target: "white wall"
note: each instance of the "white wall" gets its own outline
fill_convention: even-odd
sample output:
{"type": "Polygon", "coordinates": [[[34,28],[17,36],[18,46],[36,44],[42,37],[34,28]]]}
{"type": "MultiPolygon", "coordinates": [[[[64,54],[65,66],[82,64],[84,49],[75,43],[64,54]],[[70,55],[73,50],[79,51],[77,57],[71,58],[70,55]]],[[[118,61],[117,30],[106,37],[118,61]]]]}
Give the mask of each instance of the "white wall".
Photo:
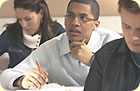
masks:
{"type": "MultiPolygon", "coordinates": [[[[112,30],[119,33],[122,33],[121,27],[121,23],[120,16],[100,16],[99,21],[100,19],[100,26],[98,27],[103,28],[104,28],[112,30]]],[[[55,18],[53,19],[59,21],[64,27],[64,18],[62,17],[53,17],[55,18]]]]}
{"type": "MultiPolygon", "coordinates": [[[[118,16],[102,16],[99,18],[100,22],[101,22],[99,27],[109,29],[119,33],[122,33],[121,28],[121,24],[120,17],[118,16]]],[[[2,27],[4,24],[14,22],[15,20],[15,18],[0,18],[0,34],[5,28],[2,27]]],[[[53,17],[53,19],[58,21],[58,22],[64,26],[64,17],[53,17]]]]}
{"type": "Polygon", "coordinates": [[[121,21],[120,16],[101,16],[99,20],[100,20],[101,24],[100,25],[101,28],[105,28],[110,29],[116,32],[121,33],[122,33],[121,25],[121,21]]]}
{"type": "Polygon", "coordinates": [[[0,35],[2,31],[5,30],[5,27],[2,26],[5,25],[7,23],[11,23],[15,21],[15,18],[0,18],[0,35]]]}

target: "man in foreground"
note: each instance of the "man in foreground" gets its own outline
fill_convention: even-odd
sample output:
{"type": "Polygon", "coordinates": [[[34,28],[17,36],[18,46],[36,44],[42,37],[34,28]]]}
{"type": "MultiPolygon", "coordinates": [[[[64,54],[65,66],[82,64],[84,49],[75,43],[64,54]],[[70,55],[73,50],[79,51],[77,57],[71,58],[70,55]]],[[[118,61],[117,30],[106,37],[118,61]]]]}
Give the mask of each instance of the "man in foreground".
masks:
{"type": "Polygon", "coordinates": [[[90,69],[90,71],[86,81],[84,91],[130,91],[135,90],[138,88],[140,81],[140,6],[135,2],[131,0],[119,0],[119,12],[121,17],[123,34],[124,38],[116,40],[113,41],[107,44],[100,50],[95,54],[95,59],[94,59],[90,69]]]}

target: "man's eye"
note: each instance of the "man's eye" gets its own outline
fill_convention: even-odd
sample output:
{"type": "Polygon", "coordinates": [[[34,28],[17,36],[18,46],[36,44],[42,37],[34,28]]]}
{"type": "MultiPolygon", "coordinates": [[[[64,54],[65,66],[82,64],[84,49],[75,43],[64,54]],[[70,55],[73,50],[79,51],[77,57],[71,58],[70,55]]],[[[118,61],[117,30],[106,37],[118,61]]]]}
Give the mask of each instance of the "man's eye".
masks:
{"type": "Polygon", "coordinates": [[[81,21],[82,20],[86,20],[88,18],[85,16],[80,16],[81,21]]]}
{"type": "Polygon", "coordinates": [[[74,15],[69,14],[68,17],[70,18],[74,18],[74,15]]]}
{"type": "Polygon", "coordinates": [[[124,28],[126,29],[130,29],[132,27],[125,25],[124,28]]]}

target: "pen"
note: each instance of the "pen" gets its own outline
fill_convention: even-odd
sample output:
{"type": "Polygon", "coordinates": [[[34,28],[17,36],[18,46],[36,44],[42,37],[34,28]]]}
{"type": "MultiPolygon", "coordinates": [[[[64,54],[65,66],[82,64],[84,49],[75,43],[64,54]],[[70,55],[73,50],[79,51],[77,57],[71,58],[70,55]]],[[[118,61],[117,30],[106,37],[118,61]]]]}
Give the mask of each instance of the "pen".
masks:
{"type": "MultiPolygon", "coordinates": [[[[40,72],[43,72],[39,63],[38,59],[36,59],[36,63],[40,72]]],[[[45,83],[48,84],[48,82],[45,83]]]]}
{"type": "Polygon", "coordinates": [[[43,72],[40,65],[38,60],[36,58],[36,63],[40,72],[43,72]]]}

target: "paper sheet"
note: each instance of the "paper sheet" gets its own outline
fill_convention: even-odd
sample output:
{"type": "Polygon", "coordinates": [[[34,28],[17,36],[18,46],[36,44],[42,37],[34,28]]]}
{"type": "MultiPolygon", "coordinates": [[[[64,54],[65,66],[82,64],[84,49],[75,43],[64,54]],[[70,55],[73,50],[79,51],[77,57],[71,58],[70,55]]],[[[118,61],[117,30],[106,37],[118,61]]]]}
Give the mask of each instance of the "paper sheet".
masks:
{"type": "MultiPolygon", "coordinates": [[[[83,91],[83,88],[85,87],[77,87],[73,86],[75,87],[71,86],[67,87],[66,86],[62,86],[56,83],[50,83],[52,84],[48,84],[44,85],[41,89],[35,89],[31,88],[28,90],[25,91],[34,91],[34,90],[41,91],[83,91]]],[[[17,90],[19,91],[23,91],[25,90],[17,90]]]]}

